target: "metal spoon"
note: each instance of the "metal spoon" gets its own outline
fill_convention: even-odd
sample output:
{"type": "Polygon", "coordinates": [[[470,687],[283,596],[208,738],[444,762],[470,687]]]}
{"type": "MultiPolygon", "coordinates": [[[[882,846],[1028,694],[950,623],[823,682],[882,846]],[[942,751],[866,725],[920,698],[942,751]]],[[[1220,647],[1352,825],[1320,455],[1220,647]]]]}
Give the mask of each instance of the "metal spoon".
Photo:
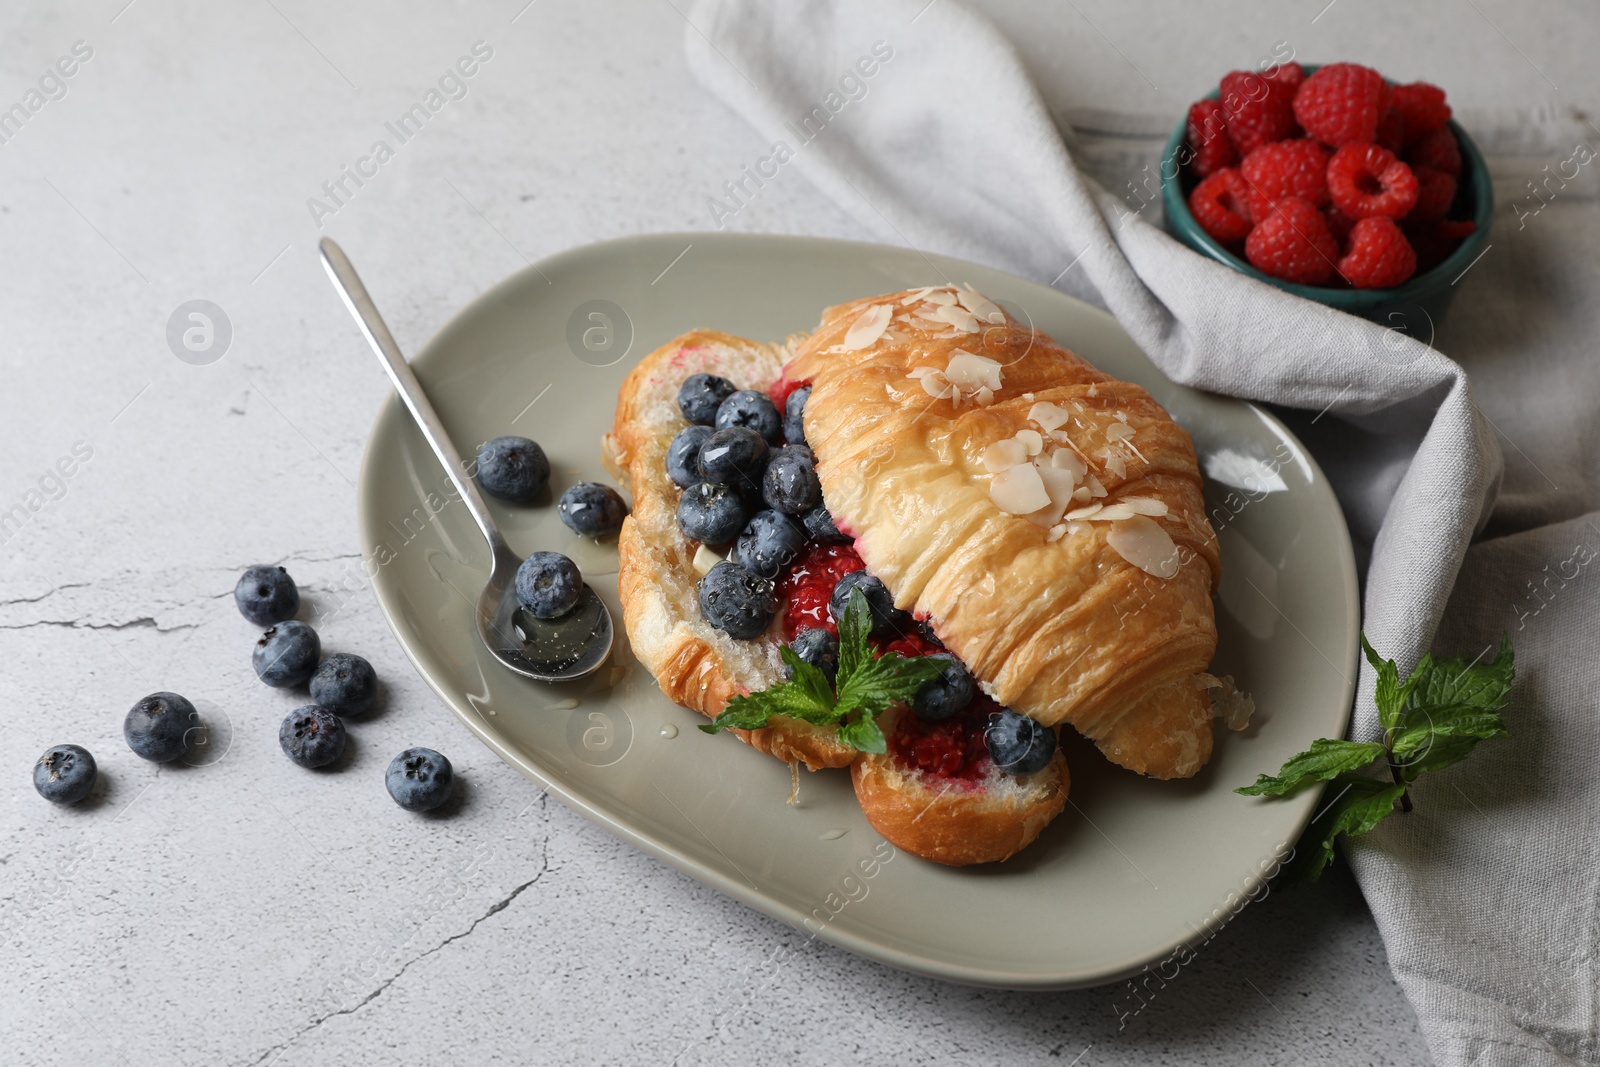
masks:
{"type": "Polygon", "coordinates": [[[386,326],[349,259],[335,242],[323,237],[320,247],[325,268],[370,345],[380,358],[396,388],[490,546],[492,557],[491,574],[476,606],[476,624],[486,648],[506,667],[527,677],[544,682],[569,681],[586,677],[603,666],[614,643],[614,627],[609,610],[586,582],[579,604],[570,612],[554,620],[537,619],[521,609],[514,591],[514,577],[522,560],[509,548],[472,480],[466,476],[461,459],[415,375],[386,326]]]}

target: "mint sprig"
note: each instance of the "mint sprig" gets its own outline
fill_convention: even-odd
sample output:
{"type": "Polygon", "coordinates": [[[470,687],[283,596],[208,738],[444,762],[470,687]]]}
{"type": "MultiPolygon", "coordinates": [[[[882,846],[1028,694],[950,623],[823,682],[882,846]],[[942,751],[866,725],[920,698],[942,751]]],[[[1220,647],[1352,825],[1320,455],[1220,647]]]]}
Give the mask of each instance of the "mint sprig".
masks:
{"type": "Polygon", "coordinates": [[[1277,775],[1259,775],[1255,783],[1234,790],[1245,795],[1286,796],[1314,783],[1327,782],[1338,791],[1303,833],[1293,866],[1304,879],[1315,881],[1333,858],[1336,839],[1364,835],[1395,810],[1397,801],[1402,811],[1413,810],[1408,788],[1423,773],[1444,768],[1465,758],[1479,741],[1508,732],[1498,712],[1504,705],[1514,678],[1514,654],[1504,635],[1496,658],[1487,664],[1455,657],[1437,661],[1425,654],[1408,677],[1401,681],[1395,661],[1380,658],[1363,633],[1362,648],[1377,674],[1375,697],[1383,741],[1359,742],[1322,738],[1284,763],[1277,775]],[[1366,773],[1374,769],[1386,772],[1386,779],[1366,773]]]}
{"type": "Polygon", "coordinates": [[[787,645],[779,651],[792,676],[763,690],[733,697],[713,722],[698,728],[712,734],[731,728],[752,730],[767,726],[773,716],[786,716],[819,725],[837,725],[839,740],[861,751],[879,754],[887,751],[887,740],[876,718],[894,703],[908,704],[922,686],[940,674],[945,664],[930,657],[905,657],[893,652],[874,659],[870,642],[870,610],[860,589],[851,589],[843,618],[839,622],[839,664],[835,685],[831,686],[821,669],[803,660],[787,645]]]}

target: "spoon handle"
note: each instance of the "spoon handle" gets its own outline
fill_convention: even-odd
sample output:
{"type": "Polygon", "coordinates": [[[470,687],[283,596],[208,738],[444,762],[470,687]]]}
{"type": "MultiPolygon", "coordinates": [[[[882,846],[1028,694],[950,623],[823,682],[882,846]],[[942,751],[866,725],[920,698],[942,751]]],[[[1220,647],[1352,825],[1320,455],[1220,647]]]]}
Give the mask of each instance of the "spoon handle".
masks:
{"type": "Polygon", "coordinates": [[[353,266],[341,248],[332,239],[324,237],[319,241],[323,263],[335,287],[360,326],[363,334],[384,365],[393,384],[460,495],[461,499],[496,555],[507,550],[507,546],[474,482],[466,476],[462,460],[415,374],[395,341],[353,266]]]}

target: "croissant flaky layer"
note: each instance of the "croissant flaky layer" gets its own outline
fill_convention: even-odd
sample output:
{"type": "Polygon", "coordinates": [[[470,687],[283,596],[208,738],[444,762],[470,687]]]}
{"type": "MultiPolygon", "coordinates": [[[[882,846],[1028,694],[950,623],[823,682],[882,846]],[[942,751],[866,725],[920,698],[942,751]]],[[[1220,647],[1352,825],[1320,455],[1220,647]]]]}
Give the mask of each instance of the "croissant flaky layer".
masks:
{"type": "Polygon", "coordinates": [[[899,606],[925,618],[995,699],[1047,724],[1070,723],[1122,766],[1160,778],[1192,776],[1210,756],[1212,707],[1205,673],[1216,649],[1212,595],[1219,573],[1218,545],[1205,513],[1191,438],[1142,387],[1115,379],[971,291],[942,287],[857,300],[827,310],[818,329],[801,343],[784,373],[814,386],[803,417],[828,506],[874,575],[886,583],[899,606]],[[1074,498],[1022,515],[1040,493],[1032,466],[1056,489],[1050,467],[1073,470],[1064,485],[1074,498]]]}

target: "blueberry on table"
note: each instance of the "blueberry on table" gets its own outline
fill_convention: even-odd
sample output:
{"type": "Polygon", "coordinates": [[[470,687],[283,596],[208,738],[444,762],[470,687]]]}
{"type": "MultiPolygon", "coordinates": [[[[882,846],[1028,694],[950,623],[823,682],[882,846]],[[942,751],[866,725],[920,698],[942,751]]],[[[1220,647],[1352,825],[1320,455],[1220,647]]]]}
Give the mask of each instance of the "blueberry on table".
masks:
{"type": "Polygon", "coordinates": [[[726,379],[706,373],[697,373],[687,378],[679,390],[678,399],[679,408],[686,420],[693,424],[710,426],[715,423],[717,412],[723,400],[735,392],[736,386],[726,379]]]}
{"type": "Polygon", "coordinates": [[[290,619],[267,630],[257,642],[252,655],[252,662],[258,676],[263,683],[274,688],[286,688],[302,684],[309,680],[316,668],[320,657],[320,640],[315,630],[308,624],[290,619]]]}
{"type": "Polygon", "coordinates": [[[93,756],[82,747],[70,744],[51,746],[35,763],[33,773],[34,785],[41,796],[47,800],[60,805],[73,805],[84,799],[91,791],[97,779],[97,767],[93,756]]]}
{"type": "Polygon", "coordinates": [[[528,613],[539,619],[553,619],[566,614],[579,603],[584,585],[579,569],[571,559],[559,553],[540,551],[529,555],[519,567],[515,577],[515,588],[519,603],[528,613]]]}
{"type": "Polygon", "coordinates": [[[449,760],[437,751],[423,747],[412,747],[395,756],[387,770],[385,780],[389,794],[399,806],[409,811],[424,812],[437,808],[450,798],[453,787],[453,769],[449,760]]]}
{"type": "Polygon", "coordinates": [[[677,507],[677,523],[686,537],[709,545],[721,545],[733,540],[745,525],[747,512],[744,502],[735,490],[728,486],[703,482],[684,491],[677,507]]]}
{"type": "Polygon", "coordinates": [[[842,620],[849,601],[849,595],[852,590],[859,588],[865,598],[872,620],[871,635],[882,636],[902,630],[909,620],[905,613],[895,607],[892,597],[883,582],[864,571],[855,571],[846,574],[838,581],[830,597],[829,606],[830,614],[835,621],[842,620]]]}
{"type": "Polygon", "coordinates": [[[777,605],[772,581],[755,574],[735,562],[725,560],[715,565],[697,585],[698,600],[702,615],[712,626],[737,639],[752,639],[763,633],[775,615],[777,605]]]}
{"type": "Polygon", "coordinates": [[[789,646],[801,660],[821,669],[831,685],[836,681],[839,653],[839,643],[836,636],[824,629],[807,627],[799,630],[789,646]]]}
{"type": "Polygon", "coordinates": [[[531,504],[548,485],[551,466],[541,446],[528,438],[517,436],[502,436],[486,442],[478,451],[476,476],[479,485],[493,496],[517,504],[531,504]]]}
{"type": "Polygon", "coordinates": [[[985,731],[985,740],[995,767],[1007,773],[1019,776],[1038,772],[1049,764],[1057,748],[1057,738],[1054,731],[1035,720],[1004,707],[998,713],[991,715],[985,731]]]}
{"type": "Polygon", "coordinates": [[[774,403],[766,393],[755,390],[743,390],[731,394],[721,402],[716,412],[715,425],[718,430],[736,427],[744,427],[754,430],[770,445],[778,445],[783,439],[782,419],[774,403]]]}
{"type": "Polygon", "coordinates": [[[757,513],[750,519],[736,540],[731,558],[751,572],[765,578],[775,578],[783,567],[792,561],[804,547],[807,539],[804,529],[793,519],[776,510],[765,510],[757,513]]]}
{"type": "Polygon", "coordinates": [[[124,737],[131,750],[142,758],[155,762],[169,762],[186,754],[190,747],[191,732],[200,726],[198,712],[190,701],[180,695],[169,692],[158,692],[141,699],[127,713],[124,724],[124,737]]]}
{"type": "Polygon", "coordinates": [[[578,534],[596,538],[612,536],[619,532],[624,518],[628,512],[627,506],[618,492],[610,486],[592,482],[580,482],[567,489],[562,495],[557,506],[558,514],[565,525],[578,534]]]}
{"type": "Polygon", "coordinates": [[[361,656],[347,653],[333,653],[320,663],[310,679],[309,689],[312,701],[338,715],[361,715],[370,710],[376,699],[377,683],[375,672],[370,663],[361,656]]]}
{"type": "Polygon", "coordinates": [[[782,428],[784,436],[790,444],[806,444],[803,422],[803,411],[812,391],[812,386],[807,385],[791,391],[786,400],[782,428]]]}
{"type": "Polygon", "coordinates": [[[279,733],[280,746],[291,761],[302,767],[313,769],[324,767],[336,761],[344,752],[346,741],[345,727],[339,716],[316,703],[299,708],[289,713],[282,722],[279,733]]]}
{"type": "Polygon", "coordinates": [[[941,661],[944,665],[941,674],[923,684],[913,699],[912,708],[918,718],[932,722],[946,721],[966,707],[974,697],[974,681],[969,671],[952,653],[940,652],[927,657],[941,661]]]}
{"type": "Polygon", "coordinates": [[[822,494],[820,483],[815,470],[815,458],[808,447],[797,445],[787,445],[775,450],[763,475],[763,498],[770,507],[791,515],[803,515],[821,504],[822,494]]]}
{"type": "Polygon", "coordinates": [[[762,479],[769,453],[767,444],[760,434],[746,427],[730,427],[713,432],[702,444],[698,460],[699,472],[703,481],[714,484],[746,487],[759,496],[762,479]]]}
{"type": "Polygon", "coordinates": [[[237,583],[234,593],[236,605],[243,616],[255,625],[270,626],[293,618],[299,607],[300,599],[296,584],[282,566],[258,565],[247,569],[237,583]]]}
{"type": "Polygon", "coordinates": [[[713,432],[709,426],[693,425],[677,433],[668,448],[665,466],[670,479],[680,487],[687,489],[703,480],[699,468],[700,451],[705,441],[713,432]]]}
{"type": "Polygon", "coordinates": [[[846,542],[851,539],[839,531],[831,514],[824,505],[819,505],[802,516],[802,523],[811,539],[821,543],[837,543],[846,542]]]}

